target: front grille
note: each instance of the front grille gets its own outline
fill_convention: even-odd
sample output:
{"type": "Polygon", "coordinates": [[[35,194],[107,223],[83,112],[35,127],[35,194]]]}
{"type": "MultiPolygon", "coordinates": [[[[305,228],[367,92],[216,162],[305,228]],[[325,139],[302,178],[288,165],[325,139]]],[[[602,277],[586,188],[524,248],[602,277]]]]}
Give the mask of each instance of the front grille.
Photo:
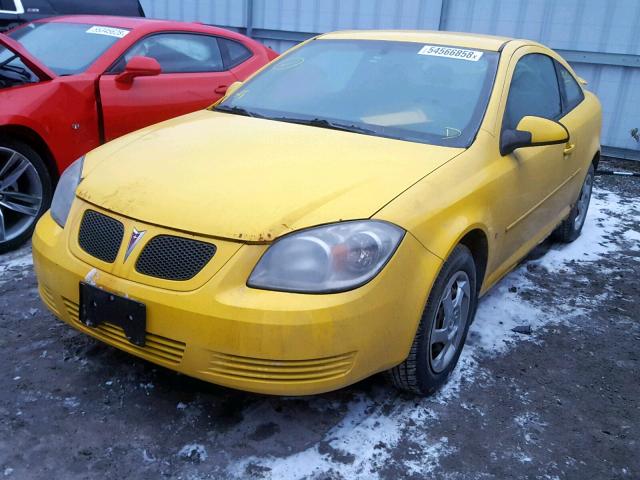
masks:
{"type": "Polygon", "coordinates": [[[135,268],[141,274],[168,280],[184,281],[194,277],[211,259],[216,251],[215,245],[182,237],[166,235],[158,235],[150,240],[145,246],[136,263],[135,268]]]}
{"type": "Polygon", "coordinates": [[[178,365],[181,361],[186,347],[185,343],[165,337],[147,332],[145,339],[145,347],[140,347],[135,345],[128,341],[122,328],[118,326],[108,323],[104,323],[94,328],[89,328],[79,321],[79,308],[78,304],[68,299],[62,298],[73,326],[85,332],[90,332],[101,340],[116,347],[131,351],[136,354],[141,355],[157,363],[163,364],[178,365]]]}
{"type": "Polygon", "coordinates": [[[78,238],[78,242],[81,248],[90,255],[103,261],[109,263],[113,263],[117,256],[124,234],[124,226],[121,222],[92,210],[86,210],[81,223],[78,238]]]}
{"type": "Polygon", "coordinates": [[[355,352],[324,358],[301,360],[273,360],[244,357],[216,352],[212,356],[207,372],[216,375],[238,380],[248,380],[268,382],[286,382],[291,383],[327,380],[342,376],[349,372],[353,364],[355,352]]]}

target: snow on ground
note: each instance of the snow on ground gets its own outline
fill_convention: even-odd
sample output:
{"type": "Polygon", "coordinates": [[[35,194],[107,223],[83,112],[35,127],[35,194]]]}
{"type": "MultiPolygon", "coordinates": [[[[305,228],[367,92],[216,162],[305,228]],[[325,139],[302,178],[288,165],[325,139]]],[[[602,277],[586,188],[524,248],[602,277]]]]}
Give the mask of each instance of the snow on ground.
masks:
{"type": "MultiPolygon", "coordinates": [[[[267,478],[286,480],[333,474],[338,478],[363,479],[379,478],[376,472],[384,465],[390,454],[390,450],[404,438],[411,438],[421,449],[412,460],[405,464],[412,474],[427,475],[436,467],[443,455],[451,455],[455,449],[448,446],[447,437],[429,438],[429,425],[438,420],[432,407],[454,400],[465,385],[482,379],[488,373],[482,367],[483,358],[503,355],[521,341],[538,341],[537,334],[555,324],[568,322],[583,313],[579,308],[556,304],[555,310],[530,303],[516,293],[522,290],[532,290],[537,288],[526,276],[527,268],[525,263],[513,271],[481,299],[476,317],[457,367],[447,384],[433,397],[417,401],[402,401],[387,390],[380,389],[375,395],[358,397],[352,400],[342,421],[326,435],[325,440],[343,456],[354,460],[350,463],[337,461],[317,445],[287,457],[250,457],[236,464],[231,474],[242,479],[249,464],[270,469],[267,478]],[[532,335],[526,336],[513,332],[512,328],[521,325],[531,325],[532,335]]],[[[570,245],[555,245],[540,259],[528,261],[553,272],[562,270],[570,273],[573,262],[594,262],[604,254],[622,248],[618,241],[622,235],[629,248],[636,248],[640,233],[623,227],[621,219],[634,217],[640,220],[640,211],[632,204],[622,202],[620,197],[612,192],[596,189],[581,237],[570,245]]],[[[532,419],[519,419],[524,427],[532,419]]],[[[526,462],[532,459],[524,457],[520,461],[526,462]]]]}
{"type": "Polygon", "coordinates": [[[616,242],[621,237],[628,241],[637,243],[640,238],[640,232],[628,229],[621,225],[620,218],[640,217],[640,206],[629,203],[624,203],[620,197],[614,193],[595,189],[591,202],[583,230],[579,239],[569,245],[556,245],[537,262],[550,271],[556,271],[567,266],[571,261],[594,261],[600,259],[603,255],[622,248],[620,242],[616,242]]]}
{"type": "Polygon", "coordinates": [[[2,263],[0,263],[0,281],[2,281],[2,275],[12,270],[20,270],[32,264],[31,248],[22,248],[19,250],[2,256],[2,263]]]}

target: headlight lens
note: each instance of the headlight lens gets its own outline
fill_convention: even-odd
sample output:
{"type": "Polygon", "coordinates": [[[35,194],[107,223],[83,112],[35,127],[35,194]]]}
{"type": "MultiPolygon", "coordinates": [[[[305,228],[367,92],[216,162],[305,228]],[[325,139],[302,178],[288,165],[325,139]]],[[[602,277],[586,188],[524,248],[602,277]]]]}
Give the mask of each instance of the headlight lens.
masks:
{"type": "Polygon", "coordinates": [[[328,293],[349,290],[362,285],[377,275],[395,251],[404,235],[404,230],[392,224],[380,221],[367,220],[365,221],[352,221],[312,228],[288,235],[276,241],[261,258],[249,278],[248,286],[263,289],[307,293],[328,293]]]}
{"type": "Polygon", "coordinates": [[[80,182],[83,166],[84,156],[78,159],[69,166],[63,173],[58,183],[52,200],[50,213],[52,217],[61,227],[65,226],[75,195],[76,189],[80,182]]]}

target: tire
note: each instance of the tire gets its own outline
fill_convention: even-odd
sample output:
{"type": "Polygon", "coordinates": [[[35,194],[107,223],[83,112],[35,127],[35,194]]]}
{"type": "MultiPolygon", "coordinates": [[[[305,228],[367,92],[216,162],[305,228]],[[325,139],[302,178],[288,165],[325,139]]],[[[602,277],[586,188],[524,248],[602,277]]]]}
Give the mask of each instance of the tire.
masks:
{"type": "Polygon", "coordinates": [[[50,206],[53,188],[51,176],[41,156],[32,148],[23,142],[0,136],[0,254],[10,251],[20,246],[31,237],[38,219],[50,206]]]}
{"type": "Polygon", "coordinates": [[[430,395],[445,383],[456,365],[465,342],[469,326],[472,322],[477,306],[476,269],[473,257],[466,246],[458,245],[443,266],[430,292],[408,357],[404,362],[388,371],[388,375],[395,387],[422,396],[430,395]],[[445,312],[446,297],[450,299],[454,309],[448,318],[445,312]],[[459,291],[463,298],[458,305],[453,297],[455,287],[456,299],[459,291]],[[450,344],[437,342],[438,339],[443,338],[443,332],[450,344]],[[446,318],[454,319],[448,330],[446,327],[446,318]]]}
{"type": "Polygon", "coordinates": [[[580,235],[584,225],[590,201],[595,171],[594,165],[591,164],[588,171],[577,199],[570,212],[568,217],[556,228],[552,235],[553,239],[563,243],[570,243],[577,239],[580,235]]]}

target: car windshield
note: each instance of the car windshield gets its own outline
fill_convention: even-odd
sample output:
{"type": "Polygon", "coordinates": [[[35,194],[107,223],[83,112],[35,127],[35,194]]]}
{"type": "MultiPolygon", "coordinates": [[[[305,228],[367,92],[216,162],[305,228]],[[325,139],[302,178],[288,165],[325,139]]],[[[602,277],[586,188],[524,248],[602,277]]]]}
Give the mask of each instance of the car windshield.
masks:
{"type": "Polygon", "coordinates": [[[367,40],[315,40],[283,56],[243,86],[215,108],[221,111],[313,125],[430,144],[466,148],[473,142],[485,111],[498,63],[498,53],[406,42],[367,40]]]}
{"type": "Polygon", "coordinates": [[[19,55],[16,54],[0,44],[0,89],[21,85],[27,83],[37,82],[38,78],[22,61],[19,55]]]}
{"type": "Polygon", "coordinates": [[[34,56],[58,75],[69,75],[83,72],[103,53],[117,41],[129,32],[125,29],[84,24],[51,22],[53,23],[33,23],[12,32],[10,36],[21,44],[34,56]]]}

